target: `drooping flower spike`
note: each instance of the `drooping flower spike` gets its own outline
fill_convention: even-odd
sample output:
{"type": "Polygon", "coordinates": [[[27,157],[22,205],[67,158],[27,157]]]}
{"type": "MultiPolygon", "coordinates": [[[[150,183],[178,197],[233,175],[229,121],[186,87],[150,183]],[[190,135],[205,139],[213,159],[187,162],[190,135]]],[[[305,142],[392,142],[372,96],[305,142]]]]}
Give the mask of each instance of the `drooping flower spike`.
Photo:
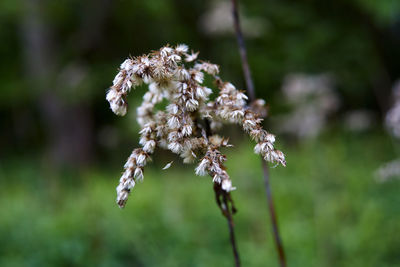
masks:
{"type": "Polygon", "coordinates": [[[257,142],[254,151],[268,161],[277,164],[286,165],[284,154],[274,148],[275,137],[261,127],[262,120],[261,116],[257,110],[266,103],[262,100],[256,100],[251,107],[246,104],[247,97],[244,93],[238,90],[230,82],[224,82],[217,76],[219,72],[219,66],[211,63],[197,60],[199,52],[190,52],[186,45],[182,44],[175,47],[166,46],[159,50],[143,56],[127,59],[121,64],[120,69],[106,97],[113,112],[118,115],[123,116],[127,113],[127,95],[131,89],[143,83],[148,85],[148,91],[144,94],[142,103],[137,109],[137,120],[141,128],[140,135],[140,142],[141,148],[134,149],[127,161],[117,189],[117,202],[120,207],[124,207],[131,190],[139,180],[143,180],[143,169],[156,147],[167,149],[181,156],[184,163],[199,162],[195,170],[196,175],[210,175],[215,183],[221,184],[222,189],[229,192],[235,189],[224,165],[227,157],[220,152],[220,147],[229,147],[228,139],[223,138],[213,133],[224,123],[232,123],[239,124],[250,137],[257,142]],[[212,102],[209,97],[213,90],[203,84],[205,74],[212,76],[219,91],[217,98],[212,102]],[[164,110],[157,110],[156,105],[166,99],[168,104],[164,110]]]}

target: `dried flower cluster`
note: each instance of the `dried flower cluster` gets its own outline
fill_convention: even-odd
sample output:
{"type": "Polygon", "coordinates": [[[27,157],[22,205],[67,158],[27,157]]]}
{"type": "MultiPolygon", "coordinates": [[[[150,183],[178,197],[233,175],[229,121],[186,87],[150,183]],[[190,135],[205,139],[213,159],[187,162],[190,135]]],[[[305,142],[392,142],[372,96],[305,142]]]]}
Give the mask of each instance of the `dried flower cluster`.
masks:
{"type": "MultiPolygon", "coordinates": [[[[400,81],[396,81],[394,85],[392,90],[393,104],[391,108],[386,115],[385,122],[387,129],[393,137],[400,139],[400,81]]],[[[382,165],[381,167],[376,170],[375,175],[376,180],[380,182],[386,182],[391,180],[395,178],[400,178],[400,159],[396,159],[382,165]]]]}
{"type": "Polygon", "coordinates": [[[195,170],[196,174],[202,176],[208,174],[227,192],[235,189],[224,166],[227,157],[220,152],[221,147],[230,147],[228,140],[213,133],[221,127],[224,122],[239,124],[257,143],[254,150],[256,154],[261,154],[265,160],[286,166],[284,154],[274,148],[275,137],[261,127],[262,119],[259,111],[265,103],[261,100],[255,101],[250,108],[246,103],[247,97],[244,93],[238,90],[230,82],[224,82],[218,77],[219,67],[211,63],[197,60],[198,53],[189,53],[186,45],[181,44],[175,47],[166,46],[157,51],[139,57],[126,59],[121,65],[120,70],[106,96],[112,110],[115,114],[123,116],[127,111],[127,103],[126,98],[129,90],[143,83],[148,84],[148,90],[143,97],[143,102],[137,109],[137,120],[141,128],[140,135],[140,143],[142,147],[134,150],[124,166],[125,170],[120,179],[120,183],[117,188],[117,202],[120,207],[124,207],[131,189],[135,186],[135,182],[143,179],[143,169],[156,147],[167,149],[181,156],[184,163],[191,163],[198,159],[199,163],[195,170]],[[205,74],[213,78],[219,91],[215,100],[210,100],[211,89],[203,84],[205,74]],[[164,100],[169,103],[164,110],[157,110],[155,106],[164,100]]]}
{"type": "Polygon", "coordinates": [[[397,159],[386,163],[379,168],[375,173],[375,177],[377,181],[382,182],[390,181],[391,180],[395,178],[400,178],[400,159],[397,159]]]}
{"type": "Polygon", "coordinates": [[[308,139],[312,139],[319,135],[325,127],[327,123],[328,117],[338,109],[340,102],[338,97],[335,91],[333,78],[328,74],[321,74],[313,75],[297,73],[286,75],[282,88],[283,95],[287,103],[292,107],[293,111],[287,115],[279,117],[279,131],[289,134],[296,137],[300,140],[308,139]]]}
{"type": "Polygon", "coordinates": [[[399,138],[400,138],[400,81],[399,81],[394,85],[393,90],[393,95],[394,103],[392,107],[388,112],[386,116],[386,125],[389,130],[394,137],[399,138]]]}

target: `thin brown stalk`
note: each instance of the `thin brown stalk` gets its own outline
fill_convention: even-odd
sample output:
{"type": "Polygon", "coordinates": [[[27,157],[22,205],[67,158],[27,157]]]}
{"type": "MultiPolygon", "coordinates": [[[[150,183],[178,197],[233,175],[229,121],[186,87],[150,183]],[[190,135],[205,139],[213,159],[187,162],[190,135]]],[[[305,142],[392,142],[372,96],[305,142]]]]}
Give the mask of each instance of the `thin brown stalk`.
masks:
{"type": "Polygon", "coordinates": [[[269,181],[269,173],[268,166],[265,160],[262,160],[262,163],[264,178],[266,194],[267,194],[267,199],[272,226],[273,230],[274,238],[277,250],[279,257],[280,266],[284,267],[286,264],[285,252],[284,251],[281,238],[279,232],[277,217],[275,211],[274,204],[269,181]]]}
{"type": "MultiPolygon", "coordinates": [[[[231,244],[234,257],[235,265],[237,267],[241,267],[239,252],[237,246],[234,230],[233,213],[234,215],[237,211],[234,205],[233,199],[231,197],[230,193],[222,189],[221,184],[217,183],[212,183],[214,184],[213,188],[215,193],[216,202],[221,211],[222,215],[227,219],[231,244]]],[[[211,136],[212,132],[210,126],[210,121],[207,119],[204,120],[205,126],[205,131],[207,136],[211,136]]]]}
{"type": "Polygon", "coordinates": [[[241,58],[242,65],[242,69],[244,74],[247,90],[247,92],[249,96],[250,102],[254,101],[256,97],[255,96],[255,90],[254,83],[252,78],[250,69],[247,56],[247,51],[245,43],[240,24],[240,20],[238,8],[238,1],[236,0],[231,0],[232,4],[232,12],[234,23],[235,32],[241,58]]]}
{"type": "Polygon", "coordinates": [[[232,248],[233,253],[236,267],[241,267],[239,254],[237,246],[235,237],[234,228],[233,215],[236,211],[233,201],[229,193],[224,190],[222,190],[221,185],[217,183],[214,183],[214,189],[216,200],[217,203],[223,215],[227,220],[228,224],[230,237],[230,241],[232,248]]]}
{"type": "MultiPolygon", "coordinates": [[[[243,35],[240,25],[240,21],[238,5],[238,0],[231,0],[232,4],[232,16],[233,16],[235,32],[241,58],[242,66],[243,71],[250,102],[253,102],[255,99],[255,89],[247,57],[247,52],[243,35]]],[[[269,180],[269,176],[268,165],[262,157],[262,164],[265,187],[267,198],[269,210],[273,231],[275,244],[279,258],[280,266],[286,266],[286,260],[283,246],[279,231],[273,200],[269,180]]]]}

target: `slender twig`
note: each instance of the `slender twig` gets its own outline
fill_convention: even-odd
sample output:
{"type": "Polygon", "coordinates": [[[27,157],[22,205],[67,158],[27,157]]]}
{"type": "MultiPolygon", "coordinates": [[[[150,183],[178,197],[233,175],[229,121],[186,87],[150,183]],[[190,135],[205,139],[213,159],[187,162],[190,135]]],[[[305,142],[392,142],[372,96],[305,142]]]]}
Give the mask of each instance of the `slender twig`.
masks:
{"type": "Polygon", "coordinates": [[[231,0],[232,4],[232,13],[234,21],[234,26],[238,45],[241,58],[242,66],[243,71],[246,83],[247,91],[248,94],[251,102],[255,100],[255,89],[253,80],[251,75],[250,68],[248,62],[247,56],[247,52],[243,35],[241,30],[240,23],[240,19],[238,9],[238,4],[237,0],[231,0]]]}
{"type": "Polygon", "coordinates": [[[239,253],[237,248],[234,230],[233,216],[232,216],[236,211],[233,201],[229,193],[222,189],[220,184],[216,183],[214,183],[214,189],[216,200],[217,203],[224,217],[226,217],[228,223],[230,238],[230,240],[235,261],[235,265],[236,267],[240,267],[240,260],[239,253]]]}
{"type": "Polygon", "coordinates": [[[281,267],[286,266],[286,260],[281,238],[280,237],[278,225],[277,218],[275,211],[273,199],[269,182],[269,173],[268,166],[265,160],[262,160],[262,164],[264,177],[265,187],[270,216],[272,224],[273,232],[277,250],[279,255],[279,260],[281,267]]]}
{"type": "MultiPolygon", "coordinates": [[[[227,219],[229,229],[230,241],[232,248],[233,253],[236,267],[240,267],[240,258],[237,246],[236,241],[234,230],[233,213],[234,215],[237,211],[234,205],[233,199],[231,197],[230,193],[222,189],[221,184],[217,183],[213,183],[214,185],[214,190],[215,194],[216,202],[221,211],[222,215],[227,219]]],[[[204,119],[206,136],[211,136],[212,134],[210,123],[209,119],[204,119]]]]}
{"type": "MultiPolygon", "coordinates": [[[[240,25],[240,21],[238,7],[238,0],[231,0],[232,4],[232,12],[234,23],[235,32],[241,58],[242,66],[243,71],[250,102],[253,102],[255,99],[255,89],[247,57],[247,52],[243,36],[240,25]]],[[[262,159],[262,164],[265,187],[269,209],[270,217],[272,225],[276,247],[279,258],[280,266],[286,266],[286,260],[284,250],[280,236],[279,231],[272,195],[269,180],[269,175],[268,166],[264,159],[262,159]]]]}

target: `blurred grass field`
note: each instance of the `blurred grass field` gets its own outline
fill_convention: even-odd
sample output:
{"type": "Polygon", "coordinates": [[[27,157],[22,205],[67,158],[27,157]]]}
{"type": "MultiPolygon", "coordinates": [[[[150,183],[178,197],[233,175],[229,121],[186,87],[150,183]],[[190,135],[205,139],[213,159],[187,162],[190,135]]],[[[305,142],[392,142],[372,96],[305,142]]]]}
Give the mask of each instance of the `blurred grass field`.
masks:
{"type": "MultiPolygon", "coordinates": [[[[194,175],[193,166],[181,166],[175,163],[169,170],[160,170],[168,159],[156,160],[146,170],[144,182],[136,185],[125,209],[119,209],[115,203],[115,190],[121,169],[94,168],[78,174],[67,172],[63,174],[53,173],[40,163],[28,158],[24,160],[8,160],[0,164],[0,266],[233,266],[233,261],[226,222],[215,204],[210,177],[198,177],[194,175]]],[[[373,176],[374,171],[384,162],[394,158],[394,149],[389,139],[380,132],[358,135],[340,132],[328,134],[315,141],[306,142],[299,145],[278,144],[287,155],[288,167],[271,169],[271,180],[281,232],[289,266],[400,266],[400,197],[398,180],[381,183],[376,182],[373,176]]],[[[227,151],[227,168],[237,189],[233,194],[238,210],[234,218],[239,249],[243,266],[278,266],[269,221],[259,159],[252,151],[253,144],[245,143],[227,151]]]]}

